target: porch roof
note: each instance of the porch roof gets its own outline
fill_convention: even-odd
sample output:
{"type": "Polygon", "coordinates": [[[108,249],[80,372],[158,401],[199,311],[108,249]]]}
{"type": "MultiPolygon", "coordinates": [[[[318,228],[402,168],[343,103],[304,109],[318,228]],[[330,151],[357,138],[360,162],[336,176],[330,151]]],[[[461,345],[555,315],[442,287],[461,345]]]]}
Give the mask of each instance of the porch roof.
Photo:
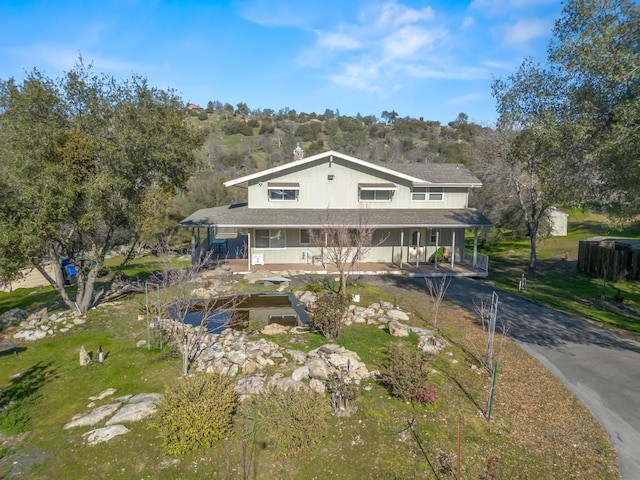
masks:
{"type": "Polygon", "coordinates": [[[216,227],[249,228],[321,228],[329,223],[354,228],[365,225],[371,228],[404,228],[411,227],[434,228],[451,228],[492,227],[492,222],[476,209],[330,209],[248,208],[247,203],[202,209],[197,211],[179,223],[179,227],[195,228],[216,227]]]}

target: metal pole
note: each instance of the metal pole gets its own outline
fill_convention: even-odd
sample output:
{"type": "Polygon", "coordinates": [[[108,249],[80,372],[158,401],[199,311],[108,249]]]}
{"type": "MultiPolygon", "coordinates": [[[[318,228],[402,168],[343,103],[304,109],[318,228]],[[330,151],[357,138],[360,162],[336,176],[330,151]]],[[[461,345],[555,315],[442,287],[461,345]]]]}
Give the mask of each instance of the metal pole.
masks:
{"type": "Polygon", "coordinates": [[[462,416],[458,415],[458,431],[457,438],[458,442],[457,447],[458,447],[457,456],[457,480],[461,480],[461,417],[462,416]]]}
{"type": "Polygon", "coordinates": [[[496,361],[494,365],[492,380],[490,392],[489,402],[488,409],[487,418],[489,422],[491,420],[492,408],[496,380],[498,369],[498,361],[496,361]]]}

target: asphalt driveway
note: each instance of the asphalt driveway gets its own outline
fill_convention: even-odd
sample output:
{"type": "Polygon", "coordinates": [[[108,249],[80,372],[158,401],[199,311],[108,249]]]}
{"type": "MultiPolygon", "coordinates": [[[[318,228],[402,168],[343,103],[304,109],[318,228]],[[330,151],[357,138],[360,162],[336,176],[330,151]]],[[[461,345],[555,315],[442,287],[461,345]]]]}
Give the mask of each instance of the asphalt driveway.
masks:
{"type": "MultiPolygon", "coordinates": [[[[498,290],[499,299],[498,322],[504,321],[508,328],[508,336],[514,340],[526,351],[540,361],[575,393],[605,428],[618,455],[623,478],[631,480],[640,479],[640,343],[595,326],[577,317],[548,308],[498,290]]],[[[474,311],[474,299],[490,296],[493,290],[491,286],[466,278],[454,278],[451,283],[445,298],[470,311],[474,311]]],[[[421,278],[418,283],[425,284],[421,278]]]]}

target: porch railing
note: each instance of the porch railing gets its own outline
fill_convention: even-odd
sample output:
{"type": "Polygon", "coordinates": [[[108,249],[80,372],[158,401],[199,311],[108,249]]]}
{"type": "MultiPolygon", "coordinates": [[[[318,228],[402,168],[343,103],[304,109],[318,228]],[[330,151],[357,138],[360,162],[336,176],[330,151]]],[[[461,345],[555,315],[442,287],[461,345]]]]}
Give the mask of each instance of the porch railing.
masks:
{"type": "Polygon", "coordinates": [[[488,273],[489,260],[488,256],[480,253],[476,253],[475,258],[475,264],[474,261],[474,255],[473,251],[465,249],[463,256],[463,263],[479,269],[487,273],[488,273]]]}

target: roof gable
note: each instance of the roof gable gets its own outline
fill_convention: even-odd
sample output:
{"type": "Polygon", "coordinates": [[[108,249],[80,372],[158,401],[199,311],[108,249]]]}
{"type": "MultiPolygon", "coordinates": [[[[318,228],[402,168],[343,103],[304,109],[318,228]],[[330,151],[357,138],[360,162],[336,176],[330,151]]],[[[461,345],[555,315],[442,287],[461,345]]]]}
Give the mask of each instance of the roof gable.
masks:
{"type": "Polygon", "coordinates": [[[478,187],[482,185],[480,181],[463,166],[452,164],[433,164],[429,163],[393,164],[393,169],[386,165],[366,161],[331,150],[325,152],[270,168],[265,170],[224,182],[225,187],[235,186],[250,181],[259,179],[300,166],[313,163],[326,157],[330,163],[334,157],[353,164],[366,167],[379,172],[420,185],[436,184],[441,185],[478,187]]]}

